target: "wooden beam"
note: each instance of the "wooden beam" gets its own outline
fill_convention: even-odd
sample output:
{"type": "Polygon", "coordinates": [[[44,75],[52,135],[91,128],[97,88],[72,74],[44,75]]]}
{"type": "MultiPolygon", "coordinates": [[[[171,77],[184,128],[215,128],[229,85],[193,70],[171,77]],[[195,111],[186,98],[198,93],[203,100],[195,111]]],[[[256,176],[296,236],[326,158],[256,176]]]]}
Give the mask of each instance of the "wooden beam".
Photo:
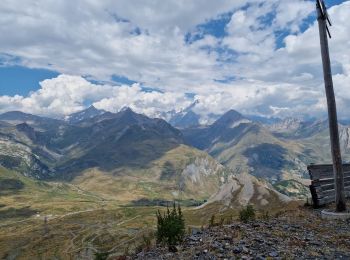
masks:
{"type": "Polygon", "coordinates": [[[346,210],[346,204],[345,199],[343,174],[341,153],[339,140],[339,136],[337,114],[335,96],[333,86],[330,57],[329,52],[328,42],[327,25],[327,18],[318,1],[317,8],[317,18],[319,27],[319,31],[323,69],[324,78],[326,95],[328,108],[328,114],[330,134],[331,148],[332,157],[333,163],[333,169],[335,177],[335,191],[336,212],[342,212],[346,210]]]}

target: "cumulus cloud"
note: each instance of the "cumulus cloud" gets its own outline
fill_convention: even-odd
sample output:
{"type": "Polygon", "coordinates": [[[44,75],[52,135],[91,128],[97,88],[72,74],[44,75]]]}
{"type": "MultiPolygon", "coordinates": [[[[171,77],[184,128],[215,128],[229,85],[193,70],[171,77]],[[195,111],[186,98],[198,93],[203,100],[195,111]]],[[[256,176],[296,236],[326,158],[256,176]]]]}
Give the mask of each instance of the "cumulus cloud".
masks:
{"type": "MultiPolygon", "coordinates": [[[[199,0],[111,1],[76,0],[73,5],[70,1],[29,0],[24,3],[8,0],[3,0],[0,6],[0,34],[5,36],[0,43],[0,58],[3,64],[19,64],[29,67],[53,69],[63,74],[57,78],[41,82],[41,88],[27,96],[0,96],[0,111],[21,110],[39,114],[61,116],[80,110],[88,104],[114,112],[127,105],[138,111],[155,117],[165,111],[180,110],[195,100],[201,100],[195,108],[204,120],[209,113],[222,113],[231,108],[244,112],[263,115],[290,116],[307,113],[317,116],[326,113],[323,85],[317,23],[307,20],[314,10],[314,2],[305,0],[286,1],[272,0],[261,1],[257,0],[223,0],[217,1],[199,0]],[[213,19],[219,19],[225,13],[229,18],[220,37],[203,31],[197,32],[201,37],[190,42],[185,41],[188,33],[196,33],[199,24],[204,25],[213,19]],[[122,76],[141,83],[128,86],[114,86],[111,82],[104,85],[93,84],[84,78],[110,82],[114,74],[122,76]],[[159,90],[150,92],[144,91],[143,84],[159,90]],[[194,98],[190,99],[185,93],[193,93],[194,98]]],[[[333,37],[330,43],[335,86],[337,94],[339,112],[343,117],[350,107],[348,87],[350,82],[350,28],[347,21],[350,10],[350,1],[340,4],[329,9],[334,25],[331,30],[333,37]]]]}
{"type": "Polygon", "coordinates": [[[130,85],[122,85],[118,86],[93,84],[79,76],[60,75],[56,78],[42,81],[40,84],[41,88],[26,97],[20,96],[8,97],[10,96],[0,96],[0,113],[13,110],[19,110],[30,113],[61,118],[72,113],[79,111],[92,104],[97,108],[116,113],[125,107],[130,107],[136,112],[145,114],[151,117],[161,117],[166,119],[171,111],[179,112],[192,104],[195,100],[199,101],[194,108],[195,112],[199,114],[203,123],[207,123],[209,119],[208,115],[212,113],[219,115],[233,108],[247,114],[278,115],[282,112],[290,116],[296,111],[305,113],[305,106],[299,103],[299,99],[306,95],[316,104],[320,98],[320,93],[311,90],[307,91],[295,85],[285,84],[266,85],[266,83],[258,81],[244,82],[246,81],[237,82],[234,88],[225,86],[209,85],[204,87],[213,90],[212,93],[202,94],[197,94],[191,98],[183,93],[173,92],[145,91],[141,85],[137,83],[130,85]],[[277,108],[289,104],[283,111],[277,108]],[[294,87],[294,91],[288,91],[294,87]]]}
{"type": "Polygon", "coordinates": [[[109,85],[96,85],[79,76],[60,75],[56,78],[42,81],[40,84],[41,88],[38,91],[32,92],[28,97],[18,96],[11,97],[7,96],[0,96],[0,112],[4,112],[12,110],[19,110],[35,114],[58,117],[62,117],[81,110],[91,104],[98,108],[113,112],[117,112],[124,107],[130,107],[137,112],[146,114],[154,117],[159,116],[161,111],[166,111],[171,107],[178,111],[189,105],[191,101],[183,94],[167,92],[169,93],[163,93],[155,91],[145,92],[139,84],[115,86],[109,85]]]}

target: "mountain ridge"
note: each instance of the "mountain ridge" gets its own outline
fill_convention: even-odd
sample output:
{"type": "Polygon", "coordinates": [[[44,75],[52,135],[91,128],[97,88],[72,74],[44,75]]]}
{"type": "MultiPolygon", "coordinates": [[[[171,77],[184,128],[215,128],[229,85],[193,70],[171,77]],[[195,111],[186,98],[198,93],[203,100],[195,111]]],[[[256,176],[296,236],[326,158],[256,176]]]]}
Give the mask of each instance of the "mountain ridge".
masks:
{"type": "MultiPolygon", "coordinates": [[[[59,173],[64,171],[66,180],[75,178],[76,174],[91,168],[99,168],[103,171],[110,171],[114,169],[127,166],[137,167],[148,167],[147,164],[183,144],[205,151],[231,170],[236,173],[248,173],[260,178],[264,178],[273,184],[277,182],[292,180],[305,184],[308,178],[305,172],[306,164],[327,162],[329,156],[327,130],[327,124],[324,120],[303,122],[296,119],[288,118],[284,121],[279,122],[279,126],[256,122],[234,110],[229,110],[209,126],[193,126],[178,130],[162,119],[149,117],[136,113],[131,109],[127,107],[116,113],[101,111],[95,116],[89,116],[73,124],[63,120],[52,119],[51,121],[41,117],[19,112],[0,114],[0,118],[7,121],[0,121],[1,153],[0,163],[6,161],[8,166],[12,164],[13,169],[20,171],[27,175],[45,179],[45,175],[49,178],[62,178],[59,173]]],[[[344,126],[340,126],[340,134],[345,160],[348,160],[350,152],[349,129],[344,126]]],[[[95,111],[95,107],[89,109],[95,111]]]]}

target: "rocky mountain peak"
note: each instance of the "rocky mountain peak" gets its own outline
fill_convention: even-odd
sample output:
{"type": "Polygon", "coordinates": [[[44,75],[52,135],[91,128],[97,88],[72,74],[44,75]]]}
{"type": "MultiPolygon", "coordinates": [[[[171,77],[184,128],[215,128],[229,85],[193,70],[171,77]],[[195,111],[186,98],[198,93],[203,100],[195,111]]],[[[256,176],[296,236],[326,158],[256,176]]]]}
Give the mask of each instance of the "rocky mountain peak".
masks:
{"type": "Polygon", "coordinates": [[[78,123],[85,120],[89,119],[102,114],[106,112],[106,111],[98,109],[92,105],[86,109],[83,110],[72,114],[67,117],[66,120],[67,121],[72,124],[78,123]]]}
{"type": "Polygon", "coordinates": [[[227,112],[216,121],[214,122],[213,126],[229,127],[233,124],[245,118],[243,115],[238,112],[234,110],[230,110],[227,112]]]}
{"type": "Polygon", "coordinates": [[[291,131],[296,130],[301,127],[302,123],[303,123],[302,120],[301,120],[297,118],[289,117],[282,120],[282,121],[275,124],[271,125],[270,129],[273,131],[280,132],[291,131]]]}

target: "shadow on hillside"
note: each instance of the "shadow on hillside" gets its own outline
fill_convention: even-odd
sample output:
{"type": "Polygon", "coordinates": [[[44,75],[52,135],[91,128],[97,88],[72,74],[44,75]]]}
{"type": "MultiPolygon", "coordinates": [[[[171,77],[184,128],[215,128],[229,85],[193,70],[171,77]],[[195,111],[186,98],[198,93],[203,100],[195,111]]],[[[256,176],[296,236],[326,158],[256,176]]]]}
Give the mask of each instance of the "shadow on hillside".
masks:
{"type": "Polygon", "coordinates": [[[12,156],[4,155],[0,155],[0,165],[4,167],[4,168],[11,169],[18,169],[21,165],[21,158],[12,156]]]}
{"type": "MultiPolygon", "coordinates": [[[[156,206],[165,207],[172,207],[175,201],[166,200],[158,199],[154,199],[140,198],[142,199],[131,201],[131,203],[125,207],[152,207],[156,206]]],[[[205,203],[207,201],[205,200],[201,201],[193,199],[188,199],[186,200],[176,200],[176,205],[180,204],[181,206],[190,207],[196,207],[201,205],[205,203]]]]}
{"type": "Polygon", "coordinates": [[[24,188],[24,184],[22,181],[15,179],[1,179],[0,182],[0,196],[6,195],[10,195],[18,193],[18,192],[24,188]]]}
{"type": "Polygon", "coordinates": [[[0,210],[0,220],[3,220],[15,218],[21,218],[30,217],[36,214],[37,212],[37,211],[32,209],[28,206],[29,207],[18,208],[20,209],[13,208],[9,208],[5,210],[0,210]]]}
{"type": "Polygon", "coordinates": [[[254,175],[258,177],[271,177],[277,172],[282,170],[286,167],[290,166],[291,162],[285,159],[288,152],[285,148],[277,144],[264,143],[247,149],[243,154],[248,160],[248,165],[255,169],[254,175]]]}
{"type": "Polygon", "coordinates": [[[113,171],[119,168],[126,167],[132,169],[145,169],[150,167],[152,162],[164,156],[167,152],[176,148],[180,145],[178,141],[165,140],[149,140],[140,143],[134,142],[126,143],[122,145],[118,144],[118,146],[111,148],[107,143],[105,147],[99,147],[95,149],[78,159],[69,161],[63,166],[56,168],[56,173],[64,173],[64,175],[56,175],[57,179],[62,178],[69,181],[80,175],[85,170],[93,168],[97,168],[105,172],[113,171]]]}

